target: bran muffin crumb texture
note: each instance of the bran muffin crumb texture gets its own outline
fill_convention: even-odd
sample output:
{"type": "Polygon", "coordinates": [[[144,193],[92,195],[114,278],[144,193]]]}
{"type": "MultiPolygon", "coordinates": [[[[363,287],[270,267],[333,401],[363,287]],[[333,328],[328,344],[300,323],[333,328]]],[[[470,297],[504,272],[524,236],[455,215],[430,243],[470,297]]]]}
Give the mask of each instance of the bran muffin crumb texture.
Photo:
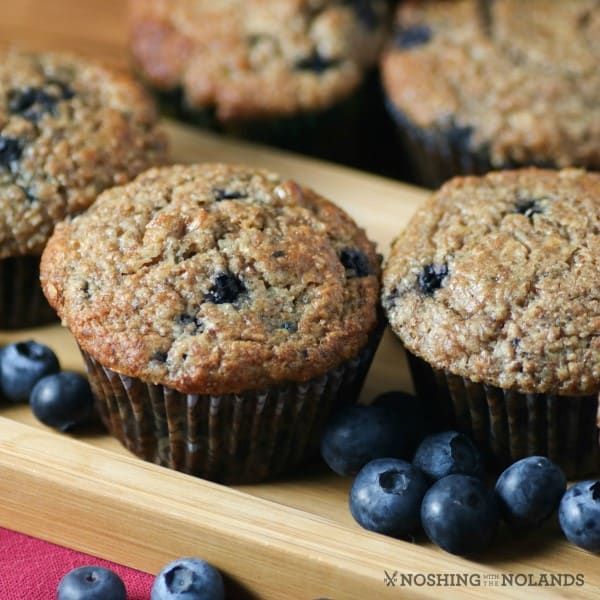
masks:
{"type": "Polygon", "coordinates": [[[154,103],[141,87],[128,75],[87,60],[64,54],[46,53],[30,53],[10,48],[0,57],[0,258],[30,254],[39,255],[56,222],[87,207],[103,189],[126,182],[145,169],[164,162],[166,157],[166,138],[156,129],[157,113],[154,103]]]}
{"type": "Polygon", "coordinates": [[[411,0],[399,4],[394,37],[382,60],[382,78],[392,104],[420,128],[463,131],[472,149],[484,148],[489,151],[492,164],[497,167],[509,164],[600,167],[600,106],[597,100],[600,94],[600,7],[595,0],[560,2],[552,0],[500,0],[481,2],[474,0],[411,0]]]}
{"type": "Polygon", "coordinates": [[[186,393],[230,393],[316,377],[357,355],[376,325],[376,308],[379,296],[379,258],[364,232],[340,209],[312,191],[270,172],[216,164],[151,169],[127,185],[104,192],[87,213],[58,226],[42,257],[42,285],[49,300],[82,347],[104,365],[123,374],[170,387],[186,393]]]}
{"type": "Polygon", "coordinates": [[[384,269],[382,299],[393,330],[399,335],[407,349],[435,367],[469,379],[524,393],[594,394],[600,387],[600,176],[573,169],[559,171],[526,169],[472,177],[455,178],[429,199],[395,241],[384,269]]]}

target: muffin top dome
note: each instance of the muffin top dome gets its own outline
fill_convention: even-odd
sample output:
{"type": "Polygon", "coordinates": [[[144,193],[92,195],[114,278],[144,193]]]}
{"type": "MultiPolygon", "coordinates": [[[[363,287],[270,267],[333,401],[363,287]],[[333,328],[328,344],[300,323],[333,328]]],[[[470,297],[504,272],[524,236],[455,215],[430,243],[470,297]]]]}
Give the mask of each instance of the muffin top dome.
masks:
{"type": "Polygon", "coordinates": [[[393,244],[390,256],[384,268],[382,300],[392,328],[409,350],[435,367],[475,381],[527,393],[590,394],[600,390],[600,197],[600,176],[569,168],[562,171],[523,169],[455,179],[440,188],[420,209],[393,244]]]}
{"type": "Polygon", "coordinates": [[[102,364],[118,372],[189,393],[226,393],[261,388],[288,381],[303,381],[322,374],[359,354],[376,326],[380,268],[378,255],[362,230],[342,210],[310,190],[270,172],[238,166],[209,164],[151,169],[133,182],[104,192],[87,212],[57,227],[42,256],[41,283],[47,298],[83,348],[102,364]]]}
{"type": "Polygon", "coordinates": [[[148,82],[162,90],[182,88],[188,107],[214,110],[217,120],[222,122],[289,115],[305,111],[320,111],[351,95],[363,80],[365,72],[376,64],[387,31],[389,7],[388,0],[279,0],[266,2],[262,0],[132,0],[130,4],[130,46],[137,68],[148,82]]]}
{"type": "Polygon", "coordinates": [[[25,52],[10,50],[0,54],[0,258],[30,254],[39,256],[56,222],[89,206],[103,189],[126,182],[148,167],[163,163],[166,155],[166,138],[156,129],[157,115],[154,104],[142,88],[127,75],[88,60],[62,54],[25,52]]]}
{"type": "Polygon", "coordinates": [[[471,150],[485,149],[495,167],[527,164],[600,168],[600,68],[600,8],[594,0],[557,1],[551,0],[498,0],[486,2],[475,0],[411,0],[399,4],[393,40],[382,59],[382,74],[385,88],[392,106],[420,128],[449,131],[464,137],[471,150]]]}

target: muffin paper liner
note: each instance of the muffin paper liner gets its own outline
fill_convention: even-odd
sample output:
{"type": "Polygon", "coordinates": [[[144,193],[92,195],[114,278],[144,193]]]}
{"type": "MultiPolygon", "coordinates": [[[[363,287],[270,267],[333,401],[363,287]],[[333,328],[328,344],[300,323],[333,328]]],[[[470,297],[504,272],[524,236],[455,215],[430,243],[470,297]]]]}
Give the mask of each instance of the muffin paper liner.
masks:
{"type": "Polygon", "coordinates": [[[315,455],[318,450],[322,428],[328,416],[338,404],[356,402],[382,332],[378,330],[361,354],[326,374],[301,383],[292,382],[280,387],[237,394],[214,395],[186,394],[164,386],[149,384],[118,373],[101,365],[86,352],[82,351],[99,414],[110,433],[132,452],[145,460],[210,480],[226,483],[246,483],[257,482],[289,471],[315,455]]]}
{"type": "Polygon", "coordinates": [[[445,129],[427,129],[416,126],[407,115],[395,107],[390,100],[386,98],[385,105],[396,127],[396,132],[399,143],[403,149],[404,156],[411,163],[413,170],[412,175],[416,183],[435,190],[445,181],[457,175],[476,174],[483,174],[493,169],[506,168],[510,165],[495,168],[491,163],[488,151],[484,148],[471,149],[468,142],[470,133],[469,127],[449,127],[445,129]]]}
{"type": "Polygon", "coordinates": [[[387,117],[377,91],[378,81],[374,71],[354,94],[323,110],[298,112],[292,115],[234,121],[224,123],[218,120],[213,109],[200,109],[187,106],[181,88],[165,92],[155,92],[163,114],[199,127],[238,138],[361,168],[372,167],[375,163],[370,141],[375,133],[389,130],[380,123],[387,117]]]}
{"type": "Polygon", "coordinates": [[[544,455],[559,464],[568,477],[578,478],[600,471],[600,447],[598,423],[599,395],[577,396],[562,396],[551,394],[524,394],[476,382],[432,367],[426,362],[407,351],[408,361],[417,395],[426,402],[438,428],[454,428],[467,433],[489,456],[494,467],[501,469],[524,457],[534,455],[544,455]]]}
{"type": "Polygon", "coordinates": [[[47,301],[41,289],[39,278],[39,256],[21,256],[4,259],[0,259],[0,329],[14,329],[32,327],[58,321],[58,317],[47,301]]]}

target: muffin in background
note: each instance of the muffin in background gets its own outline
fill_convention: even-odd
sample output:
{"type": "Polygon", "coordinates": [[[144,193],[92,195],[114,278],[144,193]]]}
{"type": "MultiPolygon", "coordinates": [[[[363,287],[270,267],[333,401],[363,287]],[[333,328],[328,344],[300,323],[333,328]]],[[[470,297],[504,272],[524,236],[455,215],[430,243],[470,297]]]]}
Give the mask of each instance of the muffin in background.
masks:
{"type": "Polygon", "coordinates": [[[85,59],[69,55],[49,53],[32,53],[11,49],[0,54],[0,328],[7,329],[34,326],[56,320],[56,315],[46,302],[39,284],[39,260],[44,246],[56,223],[87,208],[102,190],[128,181],[145,169],[165,162],[166,140],[156,128],[157,114],[155,104],[142,87],[127,75],[85,59]]]}
{"type": "Polygon", "coordinates": [[[356,3],[337,0],[232,0],[129,0],[130,46],[134,67],[145,82],[160,93],[166,111],[198,125],[246,139],[349,164],[373,159],[366,145],[385,115],[375,70],[381,49],[389,31],[390,5],[386,0],[362,0],[356,3]]]}
{"type": "Polygon", "coordinates": [[[600,469],[598,402],[600,384],[600,175],[573,169],[558,171],[529,168],[453,179],[426,201],[394,243],[384,268],[382,301],[392,329],[406,348],[416,390],[441,428],[455,427],[471,435],[501,468],[527,455],[546,455],[559,464],[569,476],[582,476],[600,469]]]}
{"type": "Polygon", "coordinates": [[[450,177],[461,174],[480,174],[492,170],[530,166],[561,168],[574,165],[596,171],[600,166],[600,43],[600,7],[592,0],[561,2],[547,0],[482,2],[477,0],[409,0],[399,4],[390,43],[381,58],[382,83],[389,112],[396,124],[400,142],[407,159],[413,160],[416,181],[434,189],[450,177]]]}
{"type": "Polygon", "coordinates": [[[380,259],[365,234],[345,212],[310,190],[270,172],[220,164],[169,167],[147,171],[130,184],[108,190],[82,215],[58,225],[44,252],[40,271],[45,294],[81,347],[100,414],[108,428],[129,449],[142,458],[201,477],[229,483],[257,481],[291,471],[317,451],[323,422],[338,403],[355,401],[380,336],[379,301],[380,259]]]}

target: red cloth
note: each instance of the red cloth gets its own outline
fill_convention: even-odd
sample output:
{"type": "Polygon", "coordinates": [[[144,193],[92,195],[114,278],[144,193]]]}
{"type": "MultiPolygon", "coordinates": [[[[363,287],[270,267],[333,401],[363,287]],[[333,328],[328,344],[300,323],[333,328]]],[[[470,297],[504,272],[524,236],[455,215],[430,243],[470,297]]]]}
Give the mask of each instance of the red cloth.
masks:
{"type": "Polygon", "coordinates": [[[88,565],[97,565],[109,568],[118,574],[124,581],[127,591],[127,600],[149,600],[154,576],[85,554],[5,529],[0,528],[0,600],[54,600],[59,582],[66,573],[75,568],[88,565]]]}

